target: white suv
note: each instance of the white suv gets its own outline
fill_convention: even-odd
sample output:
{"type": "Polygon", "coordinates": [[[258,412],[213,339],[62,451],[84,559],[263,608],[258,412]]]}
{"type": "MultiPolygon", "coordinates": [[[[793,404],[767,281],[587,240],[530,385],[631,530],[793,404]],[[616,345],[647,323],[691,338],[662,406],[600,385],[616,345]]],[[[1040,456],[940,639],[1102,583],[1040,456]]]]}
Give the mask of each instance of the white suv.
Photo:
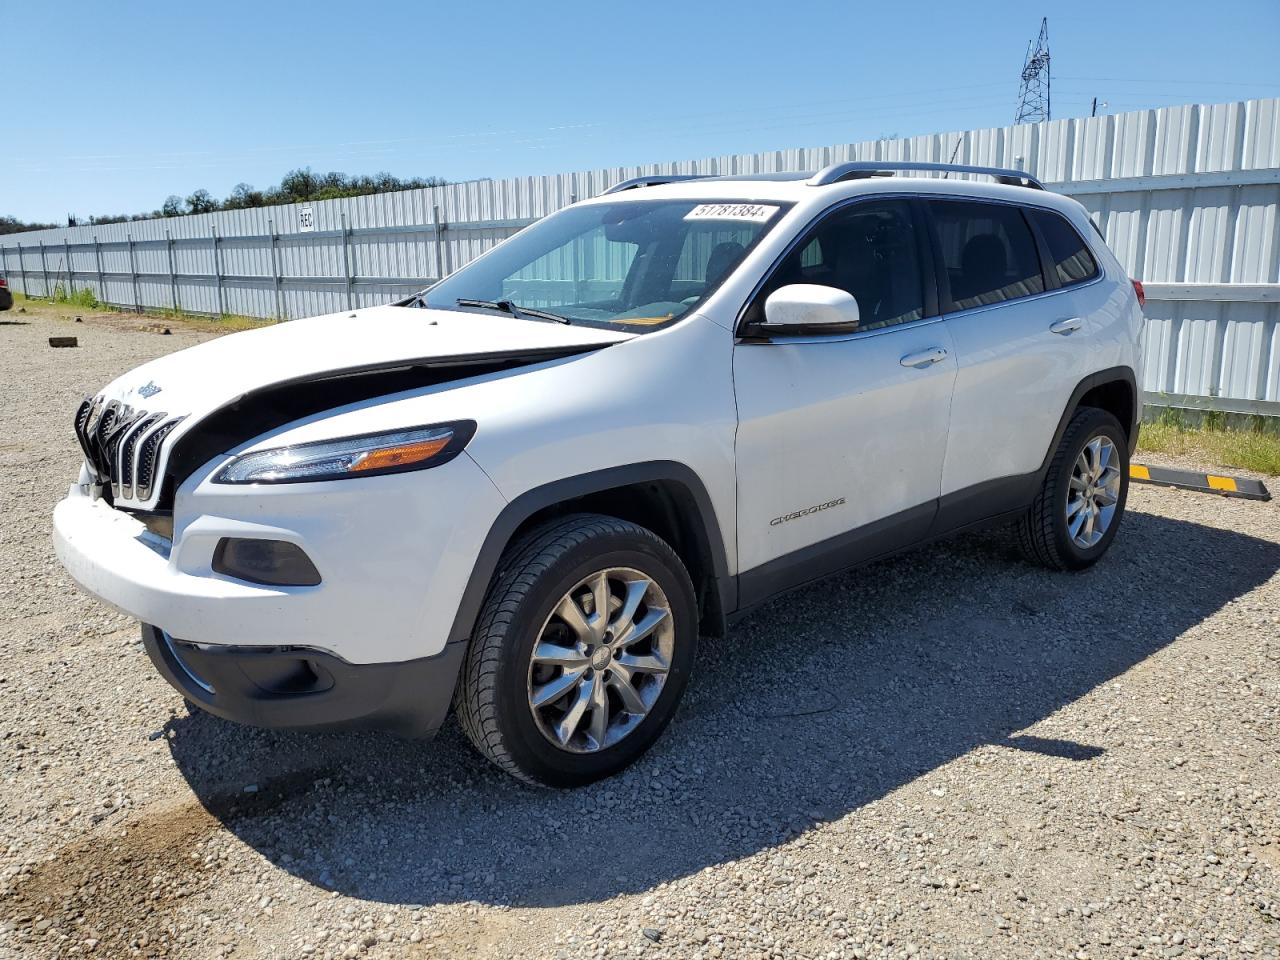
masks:
{"type": "Polygon", "coordinates": [[[139,367],[85,401],[75,418],[85,466],[54,514],[57,554],[87,591],[139,618],[154,665],[190,701],[219,716],[268,727],[378,726],[421,737],[436,730],[452,704],[478,750],[517,777],[554,786],[578,785],[617,772],[651,745],[671,718],[689,678],[699,633],[714,634],[760,602],[821,577],[966,528],[1012,520],[1028,556],[1057,570],[1089,567],[1108,549],[1120,523],[1139,420],[1140,295],[1079,206],[1018,171],[936,165],[844,163],[812,175],[634,180],[541,220],[427,291],[403,302],[223,337],[139,367]],[[921,169],[990,175],[996,181],[900,176],[921,169]]]}

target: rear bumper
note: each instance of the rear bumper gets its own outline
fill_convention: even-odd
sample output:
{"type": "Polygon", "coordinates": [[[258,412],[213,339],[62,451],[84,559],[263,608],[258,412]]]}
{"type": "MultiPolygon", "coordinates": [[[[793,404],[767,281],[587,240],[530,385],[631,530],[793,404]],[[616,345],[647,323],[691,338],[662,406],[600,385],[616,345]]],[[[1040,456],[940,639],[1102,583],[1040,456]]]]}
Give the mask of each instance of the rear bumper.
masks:
{"type": "Polygon", "coordinates": [[[186,698],[207,712],[232,721],[260,727],[323,730],[359,728],[385,729],[409,737],[429,737],[441,726],[448,712],[466,644],[452,643],[436,656],[396,663],[351,664],[332,654],[306,647],[233,647],[199,646],[172,638],[155,626],[142,625],[143,643],[158,672],[186,698]]]}

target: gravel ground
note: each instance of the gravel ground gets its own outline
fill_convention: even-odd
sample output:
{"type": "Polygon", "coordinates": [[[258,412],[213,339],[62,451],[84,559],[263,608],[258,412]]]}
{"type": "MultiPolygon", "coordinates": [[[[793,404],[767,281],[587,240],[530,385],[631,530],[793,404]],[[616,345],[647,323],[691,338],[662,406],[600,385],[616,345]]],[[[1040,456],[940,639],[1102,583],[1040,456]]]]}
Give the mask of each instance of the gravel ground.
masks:
{"type": "Polygon", "coordinates": [[[81,595],[55,562],[48,516],[78,467],[70,419],[76,400],[128,366],[208,336],[177,327],[171,337],[90,318],[82,326],[10,313],[0,331],[5,400],[0,416],[5,481],[0,496],[0,956],[692,958],[945,957],[1280,957],[1280,506],[1134,486],[1125,526],[1109,558],[1085,575],[1052,575],[1020,563],[997,534],[936,546],[799,592],[740,623],[725,640],[705,641],[684,708],[656,749],[622,777],[569,794],[525,789],[475,757],[453,726],[425,746],[373,735],[300,735],[252,730],[192,712],[150,669],[132,621],[81,595]],[[78,350],[48,349],[48,334],[78,333],[78,350]]]}

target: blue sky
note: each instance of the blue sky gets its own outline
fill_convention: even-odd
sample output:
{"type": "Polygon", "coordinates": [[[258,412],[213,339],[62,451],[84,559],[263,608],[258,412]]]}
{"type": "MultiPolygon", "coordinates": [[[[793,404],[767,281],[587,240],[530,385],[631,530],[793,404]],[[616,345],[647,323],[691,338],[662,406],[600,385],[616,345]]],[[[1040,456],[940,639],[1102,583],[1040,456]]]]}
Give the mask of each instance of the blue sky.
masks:
{"type": "Polygon", "coordinates": [[[1050,16],[1054,117],[1086,115],[1095,94],[1110,113],[1161,105],[1280,96],[1280,2],[1091,2],[1030,6],[1023,2],[884,3],[618,2],[306,2],[12,2],[4,4],[0,84],[8,108],[0,170],[0,214],[55,221],[67,215],[155,210],[167,196],[204,188],[222,198],[240,181],[266,188],[290,168],[467,179],[541,173],[1000,125],[1012,122],[1023,55],[1045,12],[1050,16]]]}

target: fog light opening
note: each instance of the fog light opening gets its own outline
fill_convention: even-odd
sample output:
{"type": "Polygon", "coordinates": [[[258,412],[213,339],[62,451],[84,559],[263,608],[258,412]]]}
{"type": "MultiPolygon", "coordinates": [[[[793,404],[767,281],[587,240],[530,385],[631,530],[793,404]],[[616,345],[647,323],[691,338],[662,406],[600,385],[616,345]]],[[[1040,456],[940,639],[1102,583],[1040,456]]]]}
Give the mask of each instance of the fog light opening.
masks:
{"type": "Polygon", "coordinates": [[[215,572],[254,583],[281,586],[313,586],[321,583],[320,574],[306,553],[295,544],[286,541],[250,538],[221,538],[216,546],[212,565],[215,572]]]}

